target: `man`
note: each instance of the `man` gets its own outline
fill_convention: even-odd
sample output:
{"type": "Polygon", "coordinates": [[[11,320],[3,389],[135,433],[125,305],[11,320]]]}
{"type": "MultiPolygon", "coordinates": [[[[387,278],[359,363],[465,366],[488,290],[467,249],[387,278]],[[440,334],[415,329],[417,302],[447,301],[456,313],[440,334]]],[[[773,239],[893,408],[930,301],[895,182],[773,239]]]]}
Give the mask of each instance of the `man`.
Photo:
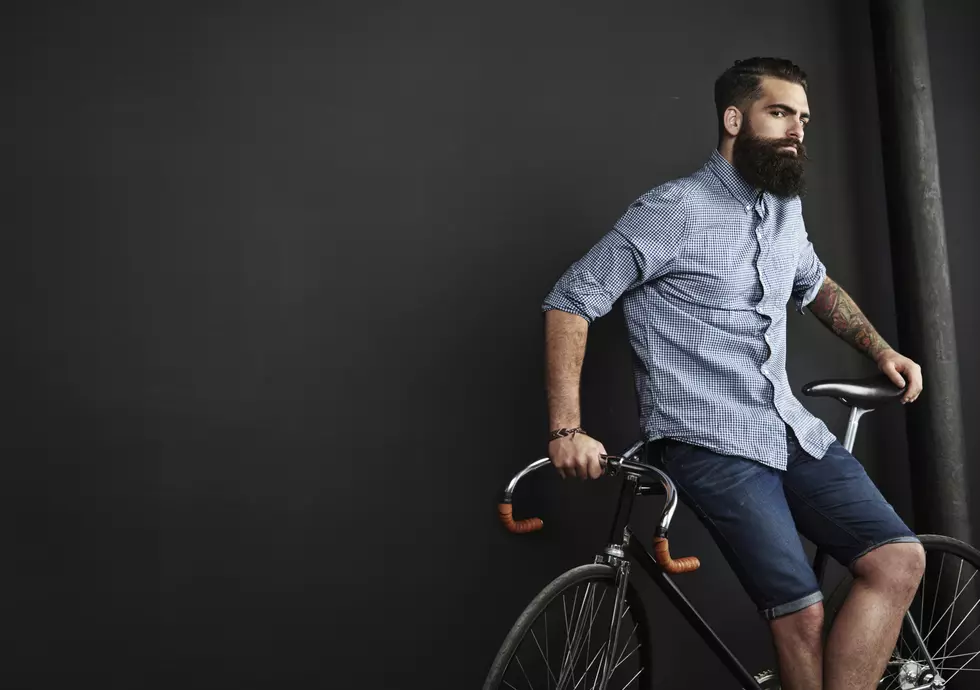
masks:
{"type": "Polygon", "coordinates": [[[648,440],[664,438],[664,462],[684,498],[706,524],[742,583],[770,624],[785,690],[874,688],[896,641],[903,616],[923,574],[924,552],[919,542],[877,490],[860,465],[792,394],[785,370],[785,306],[791,297],[802,314],[805,306],[841,338],[874,360],[895,384],[904,387],[903,403],[913,402],[922,391],[921,367],[888,346],[844,290],[830,278],[808,239],[801,213],[805,161],[804,132],[809,120],[806,75],[792,62],[771,57],[736,62],[714,84],[720,143],[704,167],[689,177],[668,182],[643,195],[590,251],[566,271],[544,302],[548,402],[552,436],[548,453],[561,476],[599,477],[604,446],[580,430],[579,383],[588,325],[622,297],[634,361],[643,430],[648,440]],[[822,650],[823,599],[796,530],[850,568],[856,581],[822,650]]]}

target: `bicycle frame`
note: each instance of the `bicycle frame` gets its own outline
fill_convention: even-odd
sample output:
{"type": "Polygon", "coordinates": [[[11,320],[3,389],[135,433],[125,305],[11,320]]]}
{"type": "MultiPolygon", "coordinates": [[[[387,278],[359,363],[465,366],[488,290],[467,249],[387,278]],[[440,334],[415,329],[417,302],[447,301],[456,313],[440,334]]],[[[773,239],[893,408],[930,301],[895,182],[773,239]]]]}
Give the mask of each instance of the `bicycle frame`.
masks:
{"type": "MultiPolygon", "coordinates": [[[[618,568],[616,606],[622,607],[631,561],[637,563],[658,586],[667,598],[689,623],[743,688],[754,690],[762,690],[755,678],[743,665],[671,579],[670,574],[685,572],[698,568],[697,558],[674,559],[670,556],[667,541],[667,533],[677,506],[678,495],[672,479],[652,462],[634,462],[635,455],[650,452],[651,444],[637,440],[622,456],[606,455],[605,474],[612,476],[620,472],[626,472],[607,545],[602,554],[596,556],[595,562],[607,564],[618,568]],[[636,495],[666,494],[661,517],[655,533],[656,553],[652,554],[639,540],[633,539],[628,525],[636,495]],[[657,484],[642,484],[641,477],[657,479],[657,484]]],[[[505,490],[499,509],[501,519],[511,532],[525,532],[540,529],[542,522],[536,518],[513,521],[511,500],[518,481],[529,473],[550,464],[550,458],[543,458],[529,465],[513,478],[505,490]]],[[[871,410],[852,405],[844,400],[852,408],[843,445],[848,451],[852,451],[861,417],[871,410]]],[[[818,547],[812,565],[819,584],[823,585],[827,553],[818,547]]],[[[910,626],[919,645],[934,673],[939,674],[910,616],[907,612],[904,623],[910,626]]],[[[613,640],[618,632],[617,624],[610,632],[613,640]]],[[[610,646],[610,655],[616,647],[610,646]]]]}

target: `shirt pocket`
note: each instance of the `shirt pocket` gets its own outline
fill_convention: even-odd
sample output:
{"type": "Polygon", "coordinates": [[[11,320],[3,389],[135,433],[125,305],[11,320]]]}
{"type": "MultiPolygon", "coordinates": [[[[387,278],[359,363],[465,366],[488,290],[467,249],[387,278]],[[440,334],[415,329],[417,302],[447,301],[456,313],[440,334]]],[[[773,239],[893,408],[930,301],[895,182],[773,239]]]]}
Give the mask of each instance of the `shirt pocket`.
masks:
{"type": "Polygon", "coordinates": [[[742,310],[752,308],[762,296],[762,290],[756,265],[759,249],[758,241],[752,232],[746,229],[720,225],[710,225],[692,231],[676,264],[672,284],[677,296],[693,304],[714,309],[742,310]]]}

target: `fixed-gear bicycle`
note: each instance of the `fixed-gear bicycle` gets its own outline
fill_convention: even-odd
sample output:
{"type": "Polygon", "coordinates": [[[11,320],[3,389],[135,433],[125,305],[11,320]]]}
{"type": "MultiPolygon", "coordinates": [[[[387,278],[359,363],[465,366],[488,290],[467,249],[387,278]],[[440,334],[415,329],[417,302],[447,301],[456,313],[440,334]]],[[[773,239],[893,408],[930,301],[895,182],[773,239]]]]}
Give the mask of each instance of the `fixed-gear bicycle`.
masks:
{"type": "MultiPolygon", "coordinates": [[[[580,565],[558,576],[533,599],[511,628],[492,664],[483,690],[566,690],[649,689],[654,687],[654,645],[648,612],[631,578],[634,565],[653,580],[744,689],[773,690],[780,687],[776,671],[749,672],[679,589],[672,577],[698,569],[698,558],[672,558],[667,534],[678,503],[678,491],[669,475],[648,458],[659,451],[657,444],[640,440],[620,455],[604,455],[604,476],[623,479],[607,545],[591,564],[580,565]],[[650,495],[666,496],[651,550],[634,537],[629,525],[634,499],[650,495]]],[[[980,686],[980,550],[946,535],[918,535],[926,552],[926,569],[911,605],[905,615],[901,632],[878,686],[880,690],[974,689],[980,686]]],[[[815,380],[802,388],[805,395],[837,398],[851,409],[843,446],[852,451],[861,416],[900,397],[904,391],[882,375],[864,379],[815,380]]],[[[535,531],[544,525],[539,518],[514,519],[512,497],[521,478],[551,463],[546,457],[529,464],[509,482],[498,508],[500,520],[509,531],[520,534],[535,531]]],[[[847,595],[854,578],[847,574],[824,604],[827,631],[847,595]]],[[[812,566],[823,586],[828,555],[818,547],[812,566]]]]}

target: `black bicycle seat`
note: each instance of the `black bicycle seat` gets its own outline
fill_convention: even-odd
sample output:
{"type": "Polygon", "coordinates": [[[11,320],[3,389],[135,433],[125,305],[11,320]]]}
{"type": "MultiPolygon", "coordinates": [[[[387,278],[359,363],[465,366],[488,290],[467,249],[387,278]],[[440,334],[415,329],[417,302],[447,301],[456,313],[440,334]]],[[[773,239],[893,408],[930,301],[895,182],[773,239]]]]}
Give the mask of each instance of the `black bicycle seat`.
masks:
{"type": "Polygon", "coordinates": [[[873,409],[898,398],[904,393],[905,388],[901,388],[892,383],[883,373],[875,376],[859,379],[830,379],[814,381],[807,384],[802,388],[803,395],[814,397],[835,397],[850,406],[866,409],[873,409]]]}

